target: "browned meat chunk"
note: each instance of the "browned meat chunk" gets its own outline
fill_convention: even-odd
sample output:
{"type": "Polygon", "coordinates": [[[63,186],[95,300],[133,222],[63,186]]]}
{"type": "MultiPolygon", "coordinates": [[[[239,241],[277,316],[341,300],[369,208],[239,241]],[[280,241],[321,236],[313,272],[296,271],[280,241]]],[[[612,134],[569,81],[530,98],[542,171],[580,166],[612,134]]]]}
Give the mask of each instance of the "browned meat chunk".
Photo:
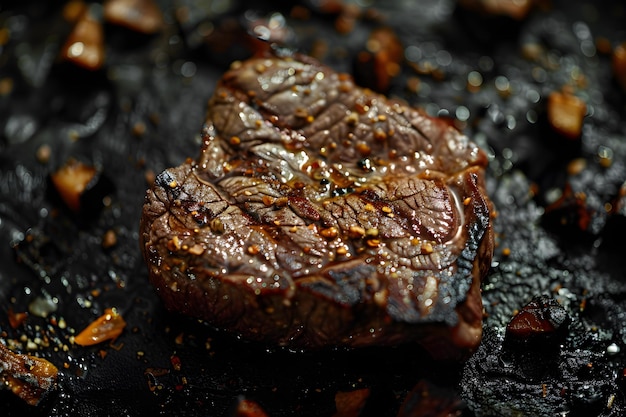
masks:
{"type": "Polygon", "coordinates": [[[18,396],[30,405],[37,405],[45,394],[56,387],[56,382],[58,371],[56,367],[46,360],[33,356],[13,353],[0,342],[0,387],[9,388],[14,394],[18,396]]]}
{"type": "Polygon", "coordinates": [[[217,327],[233,331],[246,339],[310,349],[332,346],[354,347],[420,342],[438,356],[456,357],[476,347],[481,338],[482,308],[479,284],[489,267],[494,246],[489,203],[483,185],[486,156],[472,141],[444,122],[356,86],[348,75],[338,74],[305,56],[261,57],[236,64],[225,74],[209,104],[200,158],[162,172],[146,196],[141,223],[141,243],[150,276],[168,308],[203,319],[217,327]]]}

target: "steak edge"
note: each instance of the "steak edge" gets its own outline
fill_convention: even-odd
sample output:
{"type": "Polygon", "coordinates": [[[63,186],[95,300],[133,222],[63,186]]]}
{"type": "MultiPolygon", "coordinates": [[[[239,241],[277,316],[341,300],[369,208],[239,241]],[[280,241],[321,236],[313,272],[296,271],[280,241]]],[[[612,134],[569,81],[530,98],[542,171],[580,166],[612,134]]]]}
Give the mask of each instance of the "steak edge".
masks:
{"type": "Polygon", "coordinates": [[[294,348],[357,347],[421,342],[436,358],[461,358],[478,346],[482,332],[481,280],[490,268],[494,245],[490,214],[492,207],[484,188],[486,157],[482,150],[448,123],[355,85],[350,76],[335,72],[304,55],[268,56],[234,63],[219,82],[209,104],[202,135],[203,145],[198,158],[162,172],[147,192],[140,224],[140,242],[151,280],[168,309],[198,318],[249,340],[294,348]]]}

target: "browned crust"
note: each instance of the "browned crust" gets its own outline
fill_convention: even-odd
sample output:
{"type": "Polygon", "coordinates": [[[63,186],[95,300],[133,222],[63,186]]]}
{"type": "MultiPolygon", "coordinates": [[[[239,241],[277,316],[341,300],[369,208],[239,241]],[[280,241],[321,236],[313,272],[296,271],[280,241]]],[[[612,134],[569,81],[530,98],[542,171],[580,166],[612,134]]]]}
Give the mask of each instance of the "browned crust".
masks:
{"type": "MultiPolygon", "coordinates": [[[[141,242],[152,280],[168,308],[208,321],[215,326],[233,331],[248,339],[296,347],[361,346],[421,342],[440,357],[459,357],[477,347],[481,336],[482,310],[480,283],[489,268],[493,250],[493,233],[490,220],[491,205],[484,188],[485,154],[451,126],[399,104],[355,87],[349,77],[336,74],[307,57],[258,59],[242,63],[223,77],[209,106],[202,153],[198,160],[163,172],[147,195],[141,225],[141,242]],[[291,152],[286,159],[305,149],[311,159],[329,143],[317,133],[324,122],[332,134],[338,119],[332,108],[354,104],[380,114],[374,122],[407,136],[381,138],[396,144],[398,161],[388,165],[391,180],[374,178],[362,185],[348,184],[350,191],[345,195],[319,196],[305,174],[300,185],[276,181],[276,167],[254,162],[260,145],[278,143],[278,152],[291,152]],[[431,224],[414,224],[402,214],[431,200],[452,205],[434,210],[458,210],[462,223],[454,227],[453,217],[434,218],[431,224]],[[289,73],[293,91],[305,95],[302,113],[295,116],[289,100],[280,101],[286,87],[257,88],[264,78],[289,73]],[[422,158],[428,153],[432,160],[420,171],[414,172],[415,163],[403,154],[422,158]],[[314,92],[325,87],[315,77],[328,78],[334,92],[314,92]],[[326,108],[316,109],[315,93],[325,99],[326,108]],[[381,231],[382,236],[365,234],[372,224],[381,231]],[[228,113],[233,106],[239,106],[239,114],[228,113]],[[344,219],[345,210],[358,210],[344,219]],[[313,92],[301,93],[308,84],[313,92]],[[378,211],[368,217],[367,210],[378,211]]],[[[382,146],[374,128],[364,124],[374,116],[341,109],[367,139],[369,148],[382,146]]],[[[343,155],[330,152],[321,156],[329,165],[343,155]]],[[[371,155],[383,155],[375,149],[371,155]]]]}

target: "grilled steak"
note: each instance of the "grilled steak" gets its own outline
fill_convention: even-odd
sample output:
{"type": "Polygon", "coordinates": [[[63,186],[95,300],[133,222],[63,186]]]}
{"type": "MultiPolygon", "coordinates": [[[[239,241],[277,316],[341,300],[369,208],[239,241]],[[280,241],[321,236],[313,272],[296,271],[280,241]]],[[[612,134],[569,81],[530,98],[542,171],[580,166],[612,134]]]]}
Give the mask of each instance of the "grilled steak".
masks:
{"type": "Polygon", "coordinates": [[[335,346],[354,347],[419,342],[439,357],[458,357],[476,347],[481,338],[482,308],[479,284],[489,267],[494,246],[489,203],[484,187],[485,154],[473,143],[447,123],[354,85],[350,76],[336,73],[308,57],[271,55],[234,64],[219,83],[209,103],[200,157],[162,172],[147,193],[140,226],[141,244],[152,282],[169,309],[191,315],[250,340],[307,349],[335,346]]]}

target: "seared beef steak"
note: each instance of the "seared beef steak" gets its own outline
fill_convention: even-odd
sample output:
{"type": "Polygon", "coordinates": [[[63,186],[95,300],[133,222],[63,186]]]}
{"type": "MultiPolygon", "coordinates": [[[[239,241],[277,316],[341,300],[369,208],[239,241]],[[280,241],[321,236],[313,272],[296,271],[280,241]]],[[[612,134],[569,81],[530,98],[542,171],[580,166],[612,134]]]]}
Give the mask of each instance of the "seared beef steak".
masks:
{"type": "Polygon", "coordinates": [[[221,80],[209,105],[199,159],[162,172],[146,196],[141,223],[141,243],[152,281],[168,308],[206,320],[214,326],[236,332],[246,339],[308,349],[330,346],[362,346],[420,342],[438,356],[456,357],[476,347],[481,338],[482,307],[480,283],[491,263],[493,245],[489,200],[485,194],[483,180],[486,157],[477,146],[445,122],[355,86],[350,76],[336,73],[306,56],[261,57],[234,64],[221,80]]]}

